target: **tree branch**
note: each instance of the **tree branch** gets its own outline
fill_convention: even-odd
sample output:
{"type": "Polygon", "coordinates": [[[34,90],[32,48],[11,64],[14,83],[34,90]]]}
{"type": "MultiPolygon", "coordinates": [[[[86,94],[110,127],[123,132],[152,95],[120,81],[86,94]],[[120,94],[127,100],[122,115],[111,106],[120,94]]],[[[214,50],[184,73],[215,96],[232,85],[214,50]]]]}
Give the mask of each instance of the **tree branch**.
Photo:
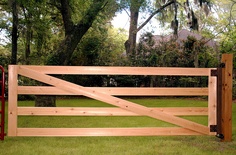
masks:
{"type": "Polygon", "coordinates": [[[104,0],[102,0],[98,2],[94,2],[93,7],[91,7],[87,10],[85,14],[81,20],[80,22],[75,25],[77,28],[82,26],[83,28],[86,24],[90,25],[89,28],[94,21],[101,10],[103,10],[106,5],[107,5],[108,1],[104,0]]]}
{"type": "Polygon", "coordinates": [[[232,18],[232,14],[234,5],[236,5],[236,2],[232,0],[232,2],[233,2],[231,6],[230,11],[229,24],[231,24],[232,18]]]}
{"type": "Polygon", "coordinates": [[[138,27],[136,31],[137,32],[141,30],[153,17],[154,16],[158,13],[160,12],[168,6],[174,3],[175,1],[176,0],[172,0],[162,6],[157,10],[150,15],[146,20],[147,21],[143,22],[143,24],[138,27]]]}
{"type": "MultiPolygon", "coordinates": [[[[108,1],[106,0],[96,0],[88,9],[85,14],[82,18],[78,23],[73,23],[71,19],[71,12],[67,12],[64,10],[65,12],[60,12],[63,13],[68,13],[65,15],[61,15],[63,16],[63,22],[65,22],[68,20],[72,23],[64,23],[65,27],[66,35],[64,39],[61,43],[55,54],[49,59],[48,60],[47,65],[68,65],[71,57],[78,44],[81,40],[84,35],[92,25],[97,16],[100,12],[106,5],[108,1]],[[64,19],[68,16],[69,19],[64,19]]],[[[65,4],[64,3],[63,1],[67,1],[65,3],[67,2],[67,8],[64,9],[69,9],[69,5],[68,0],[61,0],[61,4],[65,4]]],[[[64,6],[63,6],[61,6],[63,11],[64,6]]],[[[70,11],[71,10],[66,10],[68,11],[70,11]]]]}

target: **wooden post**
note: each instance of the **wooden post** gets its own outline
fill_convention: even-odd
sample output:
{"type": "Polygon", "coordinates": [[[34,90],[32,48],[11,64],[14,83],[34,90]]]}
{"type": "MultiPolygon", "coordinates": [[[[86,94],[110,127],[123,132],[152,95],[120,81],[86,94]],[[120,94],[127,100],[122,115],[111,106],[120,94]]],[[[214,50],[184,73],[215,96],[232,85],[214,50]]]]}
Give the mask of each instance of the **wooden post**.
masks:
{"type": "Polygon", "coordinates": [[[221,122],[221,128],[220,126],[223,136],[222,141],[224,142],[228,142],[232,141],[232,79],[233,61],[233,55],[231,54],[223,54],[222,57],[221,61],[224,65],[224,67],[222,69],[222,96],[221,115],[222,115],[221,122]]]}
{"type": "Polygon", "coordinates": [[[221,64],[217,69],[217,135],[215,135],[219,138],[223,139],[222,128],[221,122],[222,120],[221,121],[222,115],[222,67],[225,65],[221,64]]]}
{"type": "Polygon", "coordinates": [[[17,136],[17,101],[18,95],[17,91],[18,83],[17,84],[18,78],[18,66],[9,65],[9,77],[8,96],[8,136],[17,136]]]}

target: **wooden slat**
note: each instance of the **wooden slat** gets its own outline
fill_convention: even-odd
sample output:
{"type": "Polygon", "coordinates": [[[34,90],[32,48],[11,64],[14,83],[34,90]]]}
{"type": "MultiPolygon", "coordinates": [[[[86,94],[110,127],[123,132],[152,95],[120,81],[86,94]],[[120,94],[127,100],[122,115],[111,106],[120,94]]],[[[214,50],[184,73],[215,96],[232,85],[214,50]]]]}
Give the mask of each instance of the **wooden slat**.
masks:
{"type": "MultiPolygon", "coordinates": [[[[217,117],[216,110],[217,112],[216,108],[217,104],[216,106],[217,100],[217,80],[216,76],[211,76],[211,71],[209,71],[208,85],[209,89],[208,94],[209,92],[208,99],[208,125],[210,128],[210,125],[215,125],[217,124],[216,120],[217,122],[216,115],[217,117]]],[[[217,133],[213,132],[212,131],[211,135],[215,135],[217,133]]]]}
{"type": "Polygon", "coordinates": [[[203,125],[183,119],[163,112],[159,112],[154,110],[150,110],[149,108],[121,99],[96,91],[90,88],[87,88],[68,82],[56,78],[27,68],[22,66],[19,66],[19,71],[18,69],[19,74],[36,80],[41,81],[47,84],[52,85],[60,89],[66,90],[66,91],[77,94],[81,94],[81,93],[85,96],[108,103],[126,110],[130,111],[143,115],[158,119],[167,122],[186,128],[197,132],[209,135],[209,128],[203,125]]]}
{"type": "Polygon", "coordinates": [[[10,65],[9,67],[8,76],[9,80],[8,91],[8,136],[16,136],[17,134],[17,99],[17,89],[16,89],[18,85],[17,80],[18,82],[17,69],[18,71],[18,66],[16,66],[10,65]]]}
{"type": "MultiPolygon", "coordinates": [[[[123,96],[207,96],[208,94],[208,88],[168,88],[162,87],[148,88],[138,87],[134,88],[124,87],[86,87],[92,89],[96,91],[102,92],[110,95],[123,96]]],[[[18,89],[18,94],[39,95],[83,95],[81,94],[76,94],[69,92],[63,90],[55,87],[45,86],[19,86],[18,89]]]]}
{"type": "Polygon", "coordinates": [[[176,127],[168,127],[164,128],[18,128],[17,131],[17,136],[35,136],[33,137],[40,136],[149,136],[170,135],[201,135],[200,133],[192,131],[187,129],[176,127]]]}
{"type": "Polygon", "coordinates": [[[22,67],[34,70],[42,73],[49,74],[72,74],[99,75],[162,75],[181,76],[208,76],[209,68],[190,68],[170,67],[120,67],[100,66],[102,67],[96,66],[30,66],[26,65],[28,66],[22,66],[22,67]]]}
{"type": "MultiPolygon", "coordinates": [[[[141,115],[119,108],[106,108],[98,107],[100,108],[88,107],[79,107],[81,108],[75,107],[46,107],[48,108],[42,107],[18,107],[18,115],[22,115],[43,116],[139,116],[141,115]]],[[[208,108],[202,107],[204,108],[198,107],[199,108],[193,107],[185,108],[181,108],[177,107],[179,108],[150,108],[150,110],[155,110],[160,112],[164,112],[170,114],[179,116],[183,116],[192,115],[190,116],[199,115],[208,115],[208,108]]]]}

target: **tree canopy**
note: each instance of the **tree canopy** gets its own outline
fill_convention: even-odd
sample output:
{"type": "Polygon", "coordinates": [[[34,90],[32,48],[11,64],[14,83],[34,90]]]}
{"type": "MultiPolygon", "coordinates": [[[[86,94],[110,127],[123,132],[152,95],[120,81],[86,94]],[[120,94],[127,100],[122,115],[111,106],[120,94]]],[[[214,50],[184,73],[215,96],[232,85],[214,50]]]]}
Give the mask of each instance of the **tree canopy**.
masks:
{"type": "Polygon", "coordinates": [[[196,67],[209,67],[216,66],[221,53],[236,53],[235,42],[235,20],[235,7],[236,2],[233,0],[132,0],[8,0],[0,0],[0,28],[2,36],[6,38],[0,45],[0,55],[1,65],[6,66],[9,64],[21,64],[60,65],[118,65],[122,66],[126,65],[141,66],[173,66],[196,67]],[[177,44],[175,40],[172,39],[157,46],[152,46],[156,43],[152,38],[154,34],[151,32],[143,33],[137,42],[137,34],[153,18],[157,20],[162,27],[161,31],[171,30],[175,36],[180,29],[187,29],[195,33],[201,34],[204,38],[217,41],[219,46],[217,52],[205,47],[206,41],[198,40],[190,37],[181,44],[177,44]],[[111,22],[116,13],[122,11],[128,12],[130,19],[130,26],[128,30],[120,29],[116,29],[112,26],[111,22]],[[142,22],[139,21],[140,13],[147,12],[147,16],[143,17],[142,22]]]}

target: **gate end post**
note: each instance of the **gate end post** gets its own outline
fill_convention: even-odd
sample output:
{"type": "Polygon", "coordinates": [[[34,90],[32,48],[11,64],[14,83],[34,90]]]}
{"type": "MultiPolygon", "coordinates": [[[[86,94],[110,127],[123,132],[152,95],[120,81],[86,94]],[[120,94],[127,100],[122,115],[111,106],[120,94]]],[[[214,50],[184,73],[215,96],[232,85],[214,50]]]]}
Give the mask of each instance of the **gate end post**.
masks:
{"type": "MultiPolygon", "coordinates": [[[[221,122],[219,127],[222,133],[218,133],[223,135],[220,137],[222,142],[228,142],[232,141],[232,83],[233,59],[233,54],[223,54],[222,57],[221,61],[224,65],[225,64],[223,68],[222,66],[222,84],[221,105],[221,109],[219,109],[221,113],[221,117],[219,121],[221,122]]],[[[218,113],[217,115],[219,115],[218,113]]]]}
{"type": "Polygon", "coordinates": [[[14,65],[9,65],[8,74],[8,79],[9,83],[8,88],[8,136],[17,136],[17,109],[18,91],[18,66],[14,65]]]}

